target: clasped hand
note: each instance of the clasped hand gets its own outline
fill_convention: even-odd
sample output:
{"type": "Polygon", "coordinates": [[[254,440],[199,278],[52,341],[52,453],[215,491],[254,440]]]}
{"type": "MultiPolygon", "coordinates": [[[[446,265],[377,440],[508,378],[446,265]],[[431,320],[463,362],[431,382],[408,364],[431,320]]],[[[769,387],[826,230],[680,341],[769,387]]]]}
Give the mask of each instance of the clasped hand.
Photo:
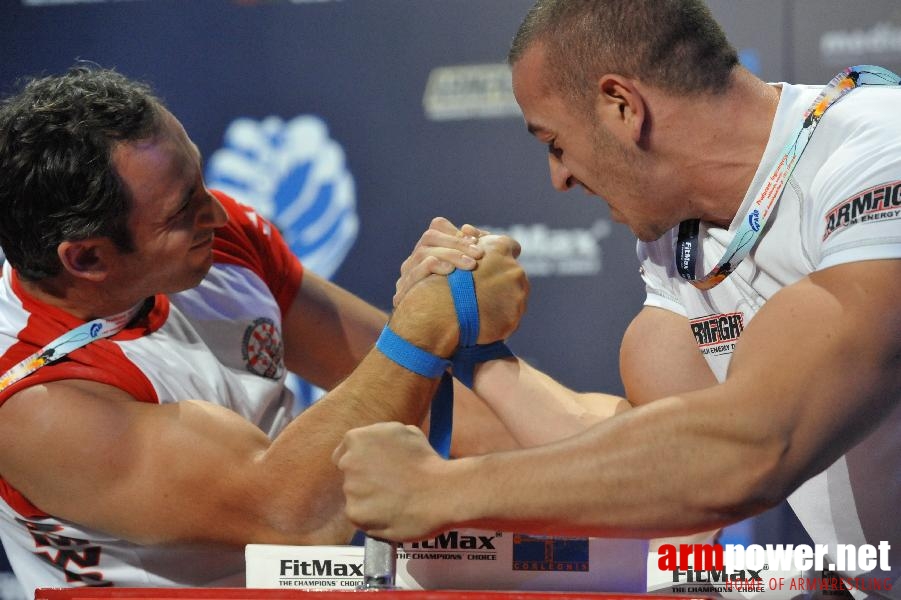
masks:
{"type": "MultiPolygon", "coordinates": [[[[439,217],[433,220],[401,267],[393,302],[396,308],[414,287],[434,276],[446,276],[455,269],[472,270],[475,283],[481,328],[478,343],[483,344],[505,339],[515,331],[525,311],[529,289],[529,283],[524,271],[516,260],[521,251],[520,244],[508,236],[494,235],[469,225],[458,228],[445,218],[439,217]]],[[[442,300],[452,307],[448,292],[442,300]]],[[[444,312],[456,322],[455,312],[444,312]]]]}

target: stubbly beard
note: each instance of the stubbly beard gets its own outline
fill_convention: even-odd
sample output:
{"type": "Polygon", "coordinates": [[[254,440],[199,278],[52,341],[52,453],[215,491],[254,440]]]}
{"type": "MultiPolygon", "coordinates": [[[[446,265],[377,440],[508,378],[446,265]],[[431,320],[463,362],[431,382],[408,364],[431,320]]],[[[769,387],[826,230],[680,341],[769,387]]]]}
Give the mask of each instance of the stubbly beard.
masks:
{"type": "Polygon", "coordinates": [[[653,194],[649,192],[649,185],[644,174],[650,171],[647,157],[636,151],[631,152],[601,125],[595,124],[592,130],[592,140],[597,155],[593,167],[596,177],[607,180],[603,187],[616,193],[615,203],[611,203],[608,195],[597,194],[604,199],[610,208],[612,219],[626,225],[641,242],[654,242],[662,236],[671,228],[658,225],[648,219],[638,222],[634,217],[635,212],[628,209],[637,207],[644,208],[640,212],[652,214],[648,206],[653,200],[653,194]]]}

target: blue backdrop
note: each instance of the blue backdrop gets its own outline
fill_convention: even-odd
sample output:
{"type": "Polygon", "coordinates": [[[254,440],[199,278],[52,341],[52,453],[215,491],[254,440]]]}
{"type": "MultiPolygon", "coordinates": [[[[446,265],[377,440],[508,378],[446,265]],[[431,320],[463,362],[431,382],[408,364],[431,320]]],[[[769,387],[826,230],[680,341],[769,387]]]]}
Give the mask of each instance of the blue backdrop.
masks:
{"type": "MultiPolygon", "coordinates": [[[[308,266],[383,308],[389,308],[398,267],[435,214],[514,234],[523,244],[523,258],[533,286],[528,315],[510,344],[517,352],[575,389],[622,392],[617,366],[618,340],[643,299],[631,233],[612,224],[603,203],[579,194],[560,196],[549,186],[544,148],[529,138],[513,101],[504,60],[509,41],[532,0],[258,0],[0,0],[0,93],[7,94],[20,76],[61,72],[78,60],[92,61],[150,82],[185,126],[207,160],[209,181],[258,206],[280,225],[308,266]]],[[[824,83],[840,68],[869,61],[897,69],[901,63],[901,11],[894,0],[847,3],[843,0],[710,0],[710,5],[741,52],[743,62],[764,79],[824,83]]],[[[782,508],[731,530],[731,534],[763,541],[791,542],[800,536],[791,515],[782,508]]],[[[0,579],[0,599],[15,596],[14,586],[0,579]]]]}

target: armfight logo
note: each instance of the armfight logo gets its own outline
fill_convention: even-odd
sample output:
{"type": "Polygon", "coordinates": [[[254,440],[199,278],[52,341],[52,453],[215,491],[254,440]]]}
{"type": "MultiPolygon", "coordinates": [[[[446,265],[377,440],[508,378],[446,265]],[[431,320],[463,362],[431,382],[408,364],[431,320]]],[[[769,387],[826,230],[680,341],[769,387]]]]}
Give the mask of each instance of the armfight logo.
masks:
{"type": "Polygon", "coordinates": [[[839,203],[825,216],[825,230],[823,236],[824,241],[837,231],[846,227],[860,223],[871,223],[887,220],[896,220],[901,218],[901,181],[894,181],[888,183],[877,185],[839,203]]]}
{"type": "Polygon", "coordinates": [[[744,328],[744,315],[740,312],[710,315],[690,320],[692,332],[702,353],[708,355],[729,354],[733,352],[736,344],[744,328]]]}

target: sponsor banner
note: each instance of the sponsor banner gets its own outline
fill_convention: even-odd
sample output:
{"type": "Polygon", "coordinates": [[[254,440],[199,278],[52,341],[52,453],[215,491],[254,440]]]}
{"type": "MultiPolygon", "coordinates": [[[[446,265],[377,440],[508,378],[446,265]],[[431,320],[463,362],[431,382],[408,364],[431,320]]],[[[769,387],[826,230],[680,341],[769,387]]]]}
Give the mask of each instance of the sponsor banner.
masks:
{"type": "Polygon", "coordinates": [[[855,591],[882,594],[893,589],[894,584],[888,559],[890,547],[889,542],[883,541],[877,545],[825,544],[769,544],[765,545],[711,544],[666,544],[648,556],[648,591],[656,593],[691,594],[714,594],[728,598],[750,598],[763,594],[769,599],[849,597],[847,593],[855,591]]]}
{"type": "Polygon", "coordinates": [[[819,41],[819,48],[822,60],[824,64],[844,66],[864,62],[875,64],[887,60],[897,62],[901,57],[901,25],[887,21],[881,21],[868,26],[826,31],[821,34],[819,41]]]}
{"type": "Polygon", "coordinates": [[[506,227],[497,227],[481,225],[479,227],[492,233],[507,235],[521,243],[522,251],[518,260],[530,277],[562,277],[599,275],[603,268],[603,252],[601,242],[611,236],[613,230],[612,223],[605,219],[599,219],[587,227],[563,228],[552,228],[543,223],[523,224],[516,224],[506,227]]]}
{"type": "Polygon", "coordinates": [[[51,6],[60,5],[83,4],[91,4],[130,1],[139,1],[137,0],[22,0],[22,4],[25,6],[51,6]]]}
{"type": "MultiPolygon", "coordinates": [[[[480,530],[461,529],[448,531],[428,540],[398,545],[396,586],[401,589],[468,589],[546,591],[550,590],[640,592],[645,590],[647,543],[640,540],[617,540],[536,536],[480,530]]],[[[362,582],[364,551],[362,546],[304,546],[248,545],[245,549],[247,588],[285,588],[315,590],[353,589],[362,582]]]]}
{"type": "Polygon", "coordinates": [[[423,99],[423,105],[427,118],[434,121],[520,117],[521,113],[512,91],[512,78],[510,68],[504,63],[492,64],[458,65],[438,67],[432,70],[427,81],[423,99]]]}

